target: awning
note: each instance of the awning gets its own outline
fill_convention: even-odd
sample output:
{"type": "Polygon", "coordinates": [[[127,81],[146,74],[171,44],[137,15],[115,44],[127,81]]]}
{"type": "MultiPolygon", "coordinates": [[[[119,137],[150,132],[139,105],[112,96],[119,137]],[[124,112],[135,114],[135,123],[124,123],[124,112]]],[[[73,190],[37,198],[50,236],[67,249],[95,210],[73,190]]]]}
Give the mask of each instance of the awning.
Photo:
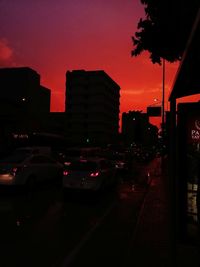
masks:
{"type": "Polygon", "coordinates": [[[191,32],[186,48],[184,53],[178,70],[175,79],[169,98],[169,101],[182,97],[188,96],[200,93],[200,8],[199,10],[191,32]]]}

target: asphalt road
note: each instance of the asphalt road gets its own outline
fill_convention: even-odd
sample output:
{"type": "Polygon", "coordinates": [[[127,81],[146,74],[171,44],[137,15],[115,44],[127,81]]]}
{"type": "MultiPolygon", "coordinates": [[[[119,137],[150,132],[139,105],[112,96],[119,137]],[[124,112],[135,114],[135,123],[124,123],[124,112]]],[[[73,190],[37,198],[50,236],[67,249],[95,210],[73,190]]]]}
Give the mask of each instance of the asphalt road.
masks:
{"type": "MultiPolygon", "coordinates": [[[[120,175],[119,183],[117,187],[112,190],[108,190],[97,197],[74,194],[72,194],[64,200],[61,188],[52,186],[53,185],[39,189],[32,194],[1,194],[0,199],[0,245],[1,249],[0,266],[5,267],[37,267],[96,266],[123,266],[123,262],[126,256],[126,252],[129,244],[133,236],[137,219],[147,188],[143,186],[133,186],[133,178],[120,175]]],[[[137,166],[138,170],[137,175],[144,178],[151,170],[152,164],[145,166],[141,164],[137,166]]]]}

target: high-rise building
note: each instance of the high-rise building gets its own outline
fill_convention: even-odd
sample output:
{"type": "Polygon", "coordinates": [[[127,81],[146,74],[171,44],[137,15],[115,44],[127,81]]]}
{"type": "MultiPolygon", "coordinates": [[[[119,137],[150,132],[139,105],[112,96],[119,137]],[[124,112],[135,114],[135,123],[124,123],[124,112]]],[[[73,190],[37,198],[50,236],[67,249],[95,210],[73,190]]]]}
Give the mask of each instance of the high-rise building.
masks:
{"type": "Polygon", "coordinates": [[[73,144],[92,145],[102,145],[115,142],[117,140],[119,132],[119,125],[120,87],[111,77],[102,70],[93,71],[77,70],[67,71],[66,76],[66,94],[65,109],[67,117],[67,129],[68,137],[73,144]]]}
{"type": "Polygon", "coordinates": [[[3,108],[1,104],[1,113],[7,114],[13,112],[15,115],[19,113],[40,113],[46,112],[46,113],[50,112],[50,90],[40,85],[40,75],[34,70],[28,67],[17,67],[15,68],[0,68],[0,86],[1,90],[0,95],[0,101],[3,106],[3,108]]]}
{"type": "Polygon", "coordinates": [[[129,145],[134,144],[132,143],[139,144],[145,146],[149,146],[153,145],[157,143],[158,131],[157,127],[149,123],[149,118],[147,113],[143,113],[140,111],[129,111],[128,113],[124,112],[122,115],[122,137],[125,145],[129,145]]]}
{"type": "Polygon", "coordinates": [[[26,136],[31,133],[35,131],[41,130],[42,125],[42,121],[45,121],[45,117],[49,114],[50,110],[50,101],[51,93],[50,89],[44,87],[40,85],[40,75],[34,70],[28,67],[16,67],[14,68],[0,68],[0,113],[0,121],[1,125],[0,134],[0,152],[3,145],[4,145],[6,150],[7,145],[12,139],[13,136],[17,138],[19,137],[26,136]]]}

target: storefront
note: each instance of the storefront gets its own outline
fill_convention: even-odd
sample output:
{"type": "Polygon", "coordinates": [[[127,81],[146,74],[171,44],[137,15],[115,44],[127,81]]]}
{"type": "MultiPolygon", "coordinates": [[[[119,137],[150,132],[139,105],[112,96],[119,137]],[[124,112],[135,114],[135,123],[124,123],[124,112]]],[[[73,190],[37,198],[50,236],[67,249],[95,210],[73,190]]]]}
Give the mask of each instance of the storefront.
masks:
{"type": "Polygon", "coordinates": [[[179,226],[179,237],[187,242],[191,242],[200,243],[200,205],[200,199],[199,201],[200,193],[200,102],[195,103],[183,103],[178,105],[177,114],[177,178],[177,190],[178,198],[177,207],[179,226]]]}
{"type": "Polygon", "coordinates": [[[200,191],[200,108],[200,103],[197,97],[195,102],[181,103],[177,104],[178,100],[183,97],[200,94],[200,73],[199,69],[200,63],[200,9],[194,24],[179,68],[176,77],[169,99],[170,103],[170,185],[169,189],[171,193],[170,199],[172,234],[173,238],[182,242],[200,244],[200,223],[198,219],[198,201],[198,195],[200,191]]]}

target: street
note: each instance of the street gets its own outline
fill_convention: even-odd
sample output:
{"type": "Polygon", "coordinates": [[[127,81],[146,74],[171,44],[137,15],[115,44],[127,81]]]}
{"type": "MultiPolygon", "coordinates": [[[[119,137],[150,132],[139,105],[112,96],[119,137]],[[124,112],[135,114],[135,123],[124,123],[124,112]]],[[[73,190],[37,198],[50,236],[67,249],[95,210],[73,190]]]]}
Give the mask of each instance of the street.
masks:
{"type": "MultiPolygon", "coordinates": [[[[123,266],[123,262],[129,242],[134,234],[134,228],[137,222],[137,218],[148,187],[141,186],[137,187],[133,186],[132,178],[126,179],[121,175],[118,186],[111,190],[106,191],[97,197],[75,194],[71,194],[64,199],[62,189],[58,186],[48,186],[37,190],[32,194],[2,194],[0,198],[0,221],[1,249],[0,266],[7,267],[41,266],[43,267],[86,266],[100,266],[107,264],[123,266]]],[[[138,175],[142,177],[155,170],[157,165],[157,158],[148,165],[138,164],[138,175]]]]}

